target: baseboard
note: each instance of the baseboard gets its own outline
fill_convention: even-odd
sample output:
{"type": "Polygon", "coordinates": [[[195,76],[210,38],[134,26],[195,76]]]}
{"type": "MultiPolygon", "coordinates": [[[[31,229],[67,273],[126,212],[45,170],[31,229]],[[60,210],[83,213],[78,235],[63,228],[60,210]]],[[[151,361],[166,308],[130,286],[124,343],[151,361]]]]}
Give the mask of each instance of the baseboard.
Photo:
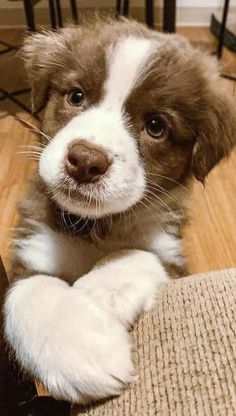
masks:
{"type": "MultiPolygon", "coordinates": [[[[197,7],[178,7],[176,19],[178,26],[209,26],[212,13],[221,13],[221,9],[212,7],[197,7]]],[[[0,9],[0,27],[25,27],[25,17],[22,2],[1,0],[0,9]]],[[[49,16],[48,15],[48,4],[47,0],[41,0],[35,7],[35,20],[38,27],[43,26],[50,26],[49,16]]],[[[143,7],[132,7],[129,15],[138,20],[143,21],[144,19],[144,11],[143,7]]],[[[162,25],[162,8],[156,6],[155,11],[155,24],[157,27],[162,25]]],[[[64,3],[62,2],[64,21],[71,21],[71,15],[70,10],[68,7],[68,2],[64,3]]],[[[80,0],[79,5],[79,9],[80,15],[81,15],[95,9],[86,7],[86,2],[80,0]]],[[[102,8],[100,9],[107,13],[115,13],[115,9],[108,6],[112,3],[107,0],[102,8]]],[[[230,14],[236,13],[236,7],[230,7],[230,14]]],[[[92,1],[88,4],[92,7],[92,1]]]]}

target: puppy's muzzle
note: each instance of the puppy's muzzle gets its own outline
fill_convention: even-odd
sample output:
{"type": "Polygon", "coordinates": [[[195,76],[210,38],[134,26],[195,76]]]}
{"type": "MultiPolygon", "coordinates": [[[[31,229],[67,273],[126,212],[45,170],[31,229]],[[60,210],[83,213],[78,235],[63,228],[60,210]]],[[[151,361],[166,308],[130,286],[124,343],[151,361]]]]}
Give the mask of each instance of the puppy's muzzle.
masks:
{"type": "Polygon", "coordinates": [[[78,182],[78,184],[86,183],[90,183],[98,181],[102,175],[106,173],[110,164],[108,157],[104,150],[93,144],[81,140],[81,141],[73,143],[68,152],[65,163],[66,170],[68,174],[78,182]]]}

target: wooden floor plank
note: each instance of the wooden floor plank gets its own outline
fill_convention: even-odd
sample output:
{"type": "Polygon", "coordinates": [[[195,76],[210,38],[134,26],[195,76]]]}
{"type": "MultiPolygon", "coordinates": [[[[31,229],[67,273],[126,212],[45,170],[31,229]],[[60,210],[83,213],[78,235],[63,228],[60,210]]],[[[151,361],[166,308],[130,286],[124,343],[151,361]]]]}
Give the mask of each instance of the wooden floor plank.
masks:
{"type": "MultiPolygon", "coordinates": [[[[16,211],[16,204],[23,194],[26,182],[32,171],[34,163],[28,157],[18,153],[24,149],[20,146],[26,146],[29,144],[35,143],[35,134],[25,127],[18,121],[11,116],[8,116],[0,119],[0,190],[0,210],[1,214],[0,221],[0,228],[1,232],[0,237],[0,250],[3,260],[6,265],[8,264],[8,260],[9,244],[11,232],[15,225],[17,216],[16,211]]],[[[29,116],[24,115],[25,118],[29,119],[29,116]]]]}
{"type": "Polygon", "coordinates": [[[199,183],[194,184],[192,196],[189,203],[190,224],[184,229],[184,245],[190,268],[191,273],[203,272],[209,270],[218,269],[236,266],[236,218],[235,214],[236,208],[236,153],[233,153],[230,158],[212,171],[207,180],[206,187],[199,183]]]}

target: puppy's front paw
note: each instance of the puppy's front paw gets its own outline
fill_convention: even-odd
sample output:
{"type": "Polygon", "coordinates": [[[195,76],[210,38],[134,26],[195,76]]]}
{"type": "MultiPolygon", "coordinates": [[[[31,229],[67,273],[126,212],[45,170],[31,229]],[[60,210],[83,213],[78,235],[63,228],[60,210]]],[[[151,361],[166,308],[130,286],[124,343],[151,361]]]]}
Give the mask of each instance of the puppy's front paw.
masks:
{"type": "Polygon", "coordinates": [[[113,253],[107,258],[107,262],[103,268],[99,263],[96,268],[75,282],[74,287],[80,290],[86,290],[94,300],[103,307],[108,309],[112,315],[118,319],[127,327],[132,325],[141,312],[149,310],[154,305],[161,286],[168,281],[168,277],[163,267],[157,257],[151,253],[131,250],[122,250],[123,256],[118,253],[113,253]]]}
{"type": "Polygon", "coordinates": [[[5,334],[23,367],[28,370],[45,385],[51,395],[77,403],[93,399],[101,398],[120,394],[126,385],[134,380],[131,356],[131,348],[128,335],[121,323],[104,309],[96,304],[85,291],[69,287],[66,283],[58,279],[44,276],[37,276],[17,283],[8,294],[5,307],[5,334]]]}

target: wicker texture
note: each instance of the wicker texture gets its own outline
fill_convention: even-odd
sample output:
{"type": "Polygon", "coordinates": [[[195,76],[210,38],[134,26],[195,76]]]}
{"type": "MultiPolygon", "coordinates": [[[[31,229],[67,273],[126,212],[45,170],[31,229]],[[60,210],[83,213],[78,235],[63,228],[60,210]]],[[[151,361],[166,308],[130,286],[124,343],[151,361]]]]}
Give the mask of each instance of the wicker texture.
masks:
{"type": "Polygon", "coordinates": [[[136,350],[136,361],[139,374],[139,381],[131,386],[119,397],[88,407],[77,407],[72,410],[72,415],[103,416],[211,416],[236,416],[236,325],[235,321],[236,311],[236,270],[233,269],[193,276],[170,282],[161,292],[156,305],[153,310],[141,317],[134,329],[132,335],[136,350]]]}

